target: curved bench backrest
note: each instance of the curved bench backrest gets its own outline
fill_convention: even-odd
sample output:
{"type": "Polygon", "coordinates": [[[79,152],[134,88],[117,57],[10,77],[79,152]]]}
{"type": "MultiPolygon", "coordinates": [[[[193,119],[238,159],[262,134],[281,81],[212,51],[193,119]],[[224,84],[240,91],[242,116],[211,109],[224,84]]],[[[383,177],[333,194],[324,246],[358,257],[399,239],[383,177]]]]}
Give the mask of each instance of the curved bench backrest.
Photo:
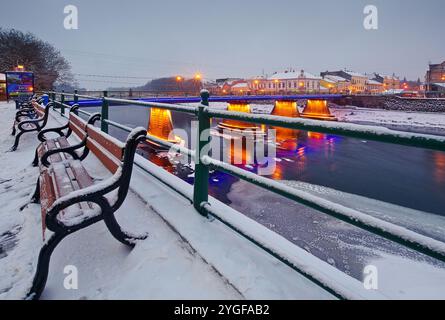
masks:
{"type": "Polygon", "coordinates": [[[90,151],[94,153],[96,157],[100,160],[107,169],[113,173],[115,173],[119,167],[121,167],[123,159],[125,147],[125,144],[111,136],[100,131],[100,129],[95,127],[91,125],[87,125],[87,139],[86,146],[90,151]]]}
{"type": "Polygon", "coordinates": [[[45,107],[41,105],[35,101],[33,101],[32,104],[39,118],[43,118],[45,115],[45,107]]]}
{"type": "Polygon", "coordinates": [[[85,139],[86,135],[86,131],[87,121],[86,121],[77,115],[72,112],[70,112],[69,117],[69,127],[81,140],[85,139]]]}

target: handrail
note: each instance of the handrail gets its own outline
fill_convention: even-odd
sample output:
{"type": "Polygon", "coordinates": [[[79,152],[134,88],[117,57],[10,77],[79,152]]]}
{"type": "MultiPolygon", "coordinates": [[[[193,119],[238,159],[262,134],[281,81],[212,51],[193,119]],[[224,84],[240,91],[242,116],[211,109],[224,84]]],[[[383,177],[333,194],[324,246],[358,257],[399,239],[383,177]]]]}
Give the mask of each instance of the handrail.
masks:
{"type": "MultiPolygon", "coordinates": [[[[195,162],[195,177],[193,197],[192,202],[198,212],[205,216],[212,215],[212,208],[208,201],[208,182],[209,168],[217,169],[264,188],[335,218],[421,253],[445,262],[445,243],[428,237],[389,222],[368,215],[356,210],[328,201],[323,200],[305,192],[290,187],[275,181],[241,169],[235,166],[213,159],[208,155],[204,153],[204,146],[210,142],[209,138],[205,141],[198,141],[196,150],[191,150],[171,142],[165,141],[157,137],[147,134],[147,140],[194,158],[195,162]]],[[[445,137],[397,131],[379,127],[355,124],[326,122],[315,120],[277,116],[251,114],[217,110],[209,108],[209,93],[204,90],[201,94],[201,102],[198,106],[194,107],[165,103],[138,101],[125,99],[109,98],[104,92],[102,114],[108,115],[108,103],[110,102],[160,108],[198,115],[198,137],[205,130],[210,128],[210,119],[214,117],[263,124],[280,127],[325,133],[414,147],[445,151],[445,137]],[[104,105],[107,109],[104,114],[104,105]]],[[[129,132],[131,128],[105,118],[101,120],[107,125],[129,132]]],[[[254,239],[250,236],[242,235],[254,241],[261,247],[267,250],[265,246],[261,244],[261,239],[254,239]]],[[[55,95],[60,93],[50,92],[55,102],[55,95]]],[[[335,288],[327,289],[331,292],[335,292],[335,288]]],[[[302,273],[296,266],[292,268],[302,273]]],[[[57,103],[66,106],[63,101],[57,103]]],[[[222,217],[218,216],[218,219],[224,222],[222,217]]],[[[307,277],[315,282],[313,277],[307,277]]],[[[74,94],[75,98],[81,96],[74,94]]],[[[226,220],[226,224],[231,225],[226,220]]],[[[64,96],[62,92],[62,101],[64,96]]]]}
{"type": "Polygon", "coordinates": [[[205,111],[210,117],[214,117],[226,119],[239,120],[251,123],[260,123],[280,127],[338,135],[366,140],[371,140],[388,143],[445,151],[445,137],[407,132],[392,130],[387,128],[347,123],[333,122],[326,122],[317,120],[297,118],[291,118],[280,116],[251,114],[219,110],[215,110],[207,107],[205,111]]]}
{"type": "Polygon", "coordinates": [[[169,104],[165,103],[153,102],[146,102],[138,100],[130,100],[126,99],[110,98],[108,97],[103,99],[106,101],[111,102],[117,102],[123,104],[139,105],[140,106],[154,107],[158,108],[187,113],[191,113],[196,114],[197,112],[196,108],[182,105],[169,104]]]}

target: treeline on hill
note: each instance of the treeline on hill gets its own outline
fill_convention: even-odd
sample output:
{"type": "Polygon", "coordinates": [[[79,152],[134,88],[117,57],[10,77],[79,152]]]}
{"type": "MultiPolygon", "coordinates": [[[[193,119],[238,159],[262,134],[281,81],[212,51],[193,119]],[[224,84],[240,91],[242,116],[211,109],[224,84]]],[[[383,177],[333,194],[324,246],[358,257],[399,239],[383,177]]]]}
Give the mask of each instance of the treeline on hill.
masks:
{"type": "Polygon", "coordinates": [[[70,65],[68,62],[54,46],[38,38],[31,33],[26,33],[13,29],[4,29],[0,28],[0,72],[11,71],[18,65],[23,65],[26,71],[34,72],[35,76],[35,89],[40,90],[57,88],[58,87],[72,87],[76,86],[70,65]]]}
{"type": "Polygon", "coordinates": [[[150,81],[146,84],[142,86],[129,88],[109,88],[110,91],[130,91],[128,92],[136,91],[147,91],[155,93],[166,93],[164,94],[172,93],[177,93],[188,94],[193,95],[199,93],[201,86],[201,81],[193,79],[182,79],[178,81],[176,77],[167,77],[163,78],[155,79],[150,81]]]}

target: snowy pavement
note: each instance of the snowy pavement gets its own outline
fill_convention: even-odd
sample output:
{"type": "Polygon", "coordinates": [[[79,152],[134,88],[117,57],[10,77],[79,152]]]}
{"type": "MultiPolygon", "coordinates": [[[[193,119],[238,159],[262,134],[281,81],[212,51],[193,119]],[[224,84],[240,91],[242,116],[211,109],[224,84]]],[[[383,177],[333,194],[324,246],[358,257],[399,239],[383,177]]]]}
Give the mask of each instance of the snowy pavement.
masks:
{"type": "MultiPolygon", "coordinates": [[[[190,202],[159,181],[164,179],[190,197],[192,189],[190,185],[137,155],[128,197],[116,216],[124,228],[137,233],[149,232],[148,240],[139,241],[132,251],[112,238],[102,222],[80,231],[63,240],[52,256],[49,278],[41,299],[330,299],[334,297],[217,220],[204,218],[196,212],[190,202]],[[79,289],[67,291],[63,285],[65,277],[64,268],[69,265],[76,266],[79,276],[79,289]]],[[[6,152],[14,141],[10,131],[14,110],[13,104],[0,103],[0,299],[15,299],[23,297],[31,282],[38,252],[41,245],[40,206],[29,203],[39,171],[30,165],[37,142],[33,134],[24,135],[18,150],[14,153],[6,152]]],[[[380,254],[371,262],[380,269],[379,291],[364,290],[362,283],[293,244],[274,232],[211,197],[210,204],[226,220],[237,224],[246,234],[257,234],[261,240],[309,271],[321,274],[324,281],[340,287],[359,298],[445,298],[445,273],[443,269],[421,260],[408,260],[404,257],[390,254],[380,254]]],[[[310,191],[332,200],[357,203],[357,208],[371,215],[378,215],[365,200],[337,193],[333,190],[324,189],[310,191]]],[[[91,154],[83,163],[94,178],[100,179],[109,175],[91,154]]],[[[441,218],[429,220],[429,234],[443,240],[444,223],[441,218]]],[[[419,213],[400,211],[400,215],[407,215],[406,224],[414,229],[419,213]]],[[[53,113],[48,126],[56,126],[66,121],[53,113]]],[[[294,186],[303,189],[304,184],[294,186]]]]}
{"type": "MultiPolygon", "coordinates": [[[[129,230],[136,232],[149,232],[149,238],[137,244],[136,249],[130,250],[115,240],[102,222],[72,235],[63,241],[56,249],[51,262],[49,279],[42,299],[219,299],[238,299],[244,297],[222,277],[182,240],[180,236],[173,230],[142,200],[130,191],[127,199],[117,215],[123,226],[129,230]],[[79,277],[79,290],[65,290],[62,283],[66,275],[63,271],[66,265],[77,266],[79,277]]],[[[34,188],[39,170],[30,165],[37,142],[35,135],[25,135],[16,153],[5,152],[12,144],[13,138],[10,134],[10,125],[13,119],[14,105],[1,103],[0,108],[1,127],[0,132],[0,220],[0,299],[22,298],[30,283],[38,252],[42,242],[41,233],[40,206],[34,204],[28,205],[20,212],[21,207],[27,204],[34,188]]],[[[90,157],[85,166],[97,169],[96,160],[90,157]]],[[[107,175],[105,171],[95,170],[95,177],[107,175]]],[[[52,118],[48,126],[53,126],[57,124],[52,118]]]]}
{"type": "MultiPolygon", "coordinates": [[[[273,299],[333,299],[331,295],[288,267],[284,265],[219,222],[206,219],[197,214],[189,202],[146,174],[135,169],[130,192],[124,204],[117,213],[117,218],[125,229],[140,233],[149,232],[148,240],[139,241],[132,251],[114,239],[102,222],[75,233],[62,241],[52,256],[48,281],[41,299],[273,299]],[[63,285],[66,276],[64,272],[65,266],[76,266],[79,277],[79,286],[77,290],[66,290],[63,285]]],[[[42,242],[41,234],[40,205],[29,203],[39,171],[30,165],[37,142],[35,135],[24,135],[17,151],[13,153],[7,151],[14,141],[10,131],[15,106],[1,102],[0,107],[0,231],[0,299],[19,299],[24,297],[31,283],[38,253],[42,242]]],[[[87,169],[98,179],[110,174],[98,166],[98,160],[91,155],[83,162],[87,169]]],[[[52,114],[48,126],[58,126],[63,120],[52,114]]]]}

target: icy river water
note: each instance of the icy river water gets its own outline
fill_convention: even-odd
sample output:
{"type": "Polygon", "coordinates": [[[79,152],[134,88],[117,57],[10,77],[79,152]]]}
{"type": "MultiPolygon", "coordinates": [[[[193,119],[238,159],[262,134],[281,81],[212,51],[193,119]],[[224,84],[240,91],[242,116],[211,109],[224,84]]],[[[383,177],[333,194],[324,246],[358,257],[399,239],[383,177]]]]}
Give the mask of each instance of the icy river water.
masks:
{"type": "MultiPolygon", "coordinates": [[[[357,202],[364,197],[382,201],[399,206],[426,212],[425,216],[445,220],[445,153],[433,151],[330,135],[300,131],[293,131],[290,139],[277,150],[275,172],[269,177],[292,185],[293,180],[331,188],[348,194],[359,195],[357,202]]],[[[357,278],[361,278],[364,265],[373,258],[378,257],[380,251],[419,259],[418,255],[370,234],[336,221],[312,210],[248,183],[220,172],[212,172],[210,179],[210,191],[211,195],[282,235],[291,241],[357,278]]],[[[110,111],[110,119],[132,127],[139,126],[147,127],[149,119],[149,109],[135,106],[111,106],[110,111]]],[[[190,167],[170,163],[165,154],[144,150],[142,155],[188,182],[193,183],[193,172],[190,167]]],[[[173,125],[190,133],[190,126],[193,116],[172,112],[173,125]]],[[[118,129],[110,127],[110,133],[122,140],[127,134],[118,129]]],[[[255,170],[250,166],[241,166],[247,170],[255,170]]],[[[368,209],[373,211],[372,205],[368,204],[368,209]]],[[[214,119],[213,126],[219,121],[214,119]]],[[[96,108],[87,108],[91,112],[96,108]]]]}

